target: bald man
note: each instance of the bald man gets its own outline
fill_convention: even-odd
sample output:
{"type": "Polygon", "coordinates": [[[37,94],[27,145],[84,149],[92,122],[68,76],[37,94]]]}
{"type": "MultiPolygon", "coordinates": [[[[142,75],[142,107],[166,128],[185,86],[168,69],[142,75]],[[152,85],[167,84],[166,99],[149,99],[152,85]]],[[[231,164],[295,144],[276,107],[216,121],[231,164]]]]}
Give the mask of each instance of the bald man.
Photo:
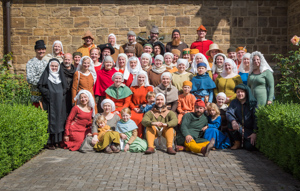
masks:
{"type": "Polygon", "coordinates": [[[62,68],[65,75],[65,77],[67,81],[68,86],[66,96],[66,103],[67,115],[69,114],[72,108],[72,103],[71,86],[72,86],[74,73],[76,72],[76,69],[72,63],[73,61],[73,55],[69,53],[66,53],[64,56],[63,63],[61,64],[61,68],[62,68]]]}

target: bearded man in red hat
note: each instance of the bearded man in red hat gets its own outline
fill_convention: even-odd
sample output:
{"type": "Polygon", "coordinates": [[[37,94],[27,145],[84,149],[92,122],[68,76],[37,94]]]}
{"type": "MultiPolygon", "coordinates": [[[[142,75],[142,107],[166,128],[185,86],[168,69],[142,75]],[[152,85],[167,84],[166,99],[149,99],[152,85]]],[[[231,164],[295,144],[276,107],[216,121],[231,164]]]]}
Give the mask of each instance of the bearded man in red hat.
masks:
{"type": "Polygon", "coordinates": [[[193,49],[198,49],[200,53],[201,53],[206,56],[207,60],[210,56],[207,56],[206,53],[209,49],[209,47],[212,43],[213,45],[213,41],[209,40],[205,38],[207,33],[207,29],[202,25],[197,29],[198,39],[194,42],[193,42],[190,48],[193,49]]]}
{"type": "Polygon", "coordinates": [[[214,146],[215,141],[213,137],[210,142],[209,141],[203,138],[204,133],[208,126],[208,120],[204,113],[205,109],[206,109],[205,104],[201,99],[200,99],[195,102],[195,107],[194,112],[188,113],[184,115],[182,121],[180,130],[176,138],[177,144],[176,151],[181,151],[185,149],[186,151],[190,151],[196,153],[201,153],[204,155],[203,156],[207,157],[210,151],[214,146]]]}

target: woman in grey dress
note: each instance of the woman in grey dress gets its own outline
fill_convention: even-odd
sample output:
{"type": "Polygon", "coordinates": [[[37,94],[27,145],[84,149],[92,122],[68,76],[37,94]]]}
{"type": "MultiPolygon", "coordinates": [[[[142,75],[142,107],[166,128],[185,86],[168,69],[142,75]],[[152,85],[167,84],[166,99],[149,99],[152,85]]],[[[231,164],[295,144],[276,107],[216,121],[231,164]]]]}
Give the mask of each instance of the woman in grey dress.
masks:
{"type": "Polygon", "coordinates": [[[104,99],[101,103],[101,108],[103,109],[103,113],[97,113],[94,117],[93,123],[92,126],[92,136],[87,136],[83,143],[82,144],[80,149],[79,150],[80,152],[84,152],[93,151],[93,146],[99,141],[97,136],[98,134],[98,127],[96,124],[96,120],[100,115],[104,115],[107,121],[107,125],[111,127],[112,130],[115,130],[116,125],[120,118],[119,116],[113,113],[115,110],[115,105],[113,101],[109,99],[104,99]]]}

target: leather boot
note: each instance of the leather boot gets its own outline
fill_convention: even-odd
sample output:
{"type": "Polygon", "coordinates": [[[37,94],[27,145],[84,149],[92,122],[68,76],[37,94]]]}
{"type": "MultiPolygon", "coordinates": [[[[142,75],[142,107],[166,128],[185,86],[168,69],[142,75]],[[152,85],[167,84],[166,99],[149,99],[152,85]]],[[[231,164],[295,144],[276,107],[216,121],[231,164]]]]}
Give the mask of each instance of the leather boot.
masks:
{"type": "Polygon", "coordinates": [[[110,146],[108,146],[106,147],[104,152],[108,154],[109,154],[113,153],[112,148],[111,150],[110,146]]]}
{"type": "Polygon", "coordinates": [[[119,150],[113,143],[110,147],[113,152],[115,153],[119,153],[120,152],[120,148],[119,150]]]}
{"type": "Polygon", "coordinates": [[[241,148],[241,142],[239,141],[235,141],[233,147],[232,145],[231,149],[234,150],[241,148]]]}
{"type": "Polygon", "coordinates": [[[205,156],[203,157],[208,157],[210,150],[214,147],[215,141],[215,140],[213,137],[210,142],[207,146],[202,148],[201,151],[201,153],[205,156]]]}
{"type": "Polygon", "coordinates": [[[175,152],[174,149],[172,147],[168,147],[167,149],[167,153],[171,155],[175,155],[176,154],[176,150],[175,152]]]}
{"type": "Polygon", "coordinates": [[[186,150],[185,149],[185,147],[184,146],[176,145],[176,149],[174,150],[177,152],[186,150]]]}
{"type": "Polygon", "coordinates": [[[154,148],[150,147],[148,147],[148,148],[145,152],[145,154],[151,154],[155,152],[154,148]]]}

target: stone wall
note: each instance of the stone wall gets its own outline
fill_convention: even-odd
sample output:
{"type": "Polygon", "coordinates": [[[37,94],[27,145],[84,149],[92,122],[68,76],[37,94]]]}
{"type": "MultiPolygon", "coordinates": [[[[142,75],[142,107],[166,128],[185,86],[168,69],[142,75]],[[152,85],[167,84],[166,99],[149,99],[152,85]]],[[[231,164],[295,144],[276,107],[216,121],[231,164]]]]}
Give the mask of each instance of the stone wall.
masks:
{"type": "Polygon", "coordinates": [[[81,37],[86,30],[91,30],[96,37],[95,42],[97,44],[106,43],[108,34],[113,33],[117,36],[118,43],[121,44],[126,41],[126,35],[129,30],[132,30],[144,37],[148,36],[150,27],[155,24],[159,27],[160,35],[165,36],[165,42],[170,40],[170,35],[173,29],[177,28],[181,31],[182,39],[189,45],[196,40],[196,29],[202,24],[208,29],[208,33],[207,37],[220,45],[221,49],[225,52],[228,47],[233,46],[246,46],[250,52],[257,50],[265,54],[268,60],[271,61],[271,53],[285,53],[287,48],[287,3],[283,1],[221,1],[201,0],[197,1],[189,0],[184,1],[178,0],[162,2],[163,1],[138,0],[124,1],[118,0],[111,1],[95,0],[66,0],[62,1],[52,0],[14,0],[11,8],[12,24],[12,47],[14,54],[14,66],[17,73],[23,73],[25,70],[26,62],[34,56],[34,42],[39,39],[45,40],[47,47],[47,53],[51,52],[52,43],[56,40],[61,40],[64,46],[64,52],[74,52],[82,43],[81,37]]]}
{"type": "MultiPolygon", "coordinates": [[[[288,3],[288,31],[287,36],[288,34],[288,39],[290,39],[295,35],[300,36],[300,1],[298,0],[289,0],[288,3]]],[[[288,46],[289,49],[299,49],[299,47],[295,46],[288,46]]]]}

